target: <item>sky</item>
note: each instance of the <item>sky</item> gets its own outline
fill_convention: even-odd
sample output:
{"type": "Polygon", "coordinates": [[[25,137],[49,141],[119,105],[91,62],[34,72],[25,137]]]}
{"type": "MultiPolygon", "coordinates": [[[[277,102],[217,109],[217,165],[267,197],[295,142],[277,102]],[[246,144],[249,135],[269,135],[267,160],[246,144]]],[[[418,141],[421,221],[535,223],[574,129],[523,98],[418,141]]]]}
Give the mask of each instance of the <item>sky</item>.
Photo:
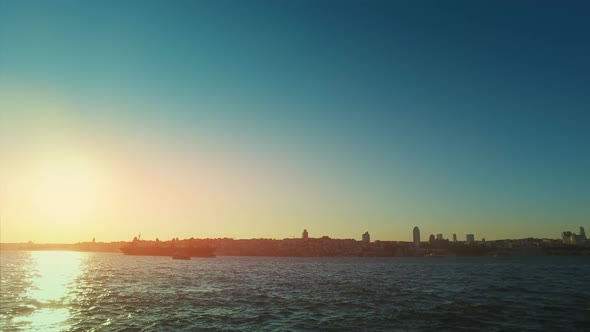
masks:
{"type": "Polygon", "coordinates": [[[425,239],[430,233],[463,238],[468,232],[487,239],[534,237],[560,238],[561,232],[590,226],[590,11],[587,1],[298,1],[134,1],[52,1],[0,0],[0,242],[63,242],[128,240],[141,232],[144,238],[296,238],[307,228],[311,237],[356,238],[368,230],[373,240],[411,241],[413,226],[419,226],[425,239]]]}

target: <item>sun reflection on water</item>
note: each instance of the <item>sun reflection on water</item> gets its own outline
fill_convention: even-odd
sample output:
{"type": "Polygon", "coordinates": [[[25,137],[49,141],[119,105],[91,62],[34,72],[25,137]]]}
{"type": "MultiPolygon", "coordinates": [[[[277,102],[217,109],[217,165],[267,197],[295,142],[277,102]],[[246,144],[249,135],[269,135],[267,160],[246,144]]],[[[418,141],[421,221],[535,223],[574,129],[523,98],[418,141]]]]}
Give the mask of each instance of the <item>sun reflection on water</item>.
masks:
{"type": "Polygon", "coordinates": [[[82,262],[87,257],[85,253],[73,252],[39,252],[31,252],[31,266],[28,274],[30,279],[30,286],[25,295],[36,308],[31,314],[19,318],[15,318],[14,322],[26,326],[32,330],[44,331],[55,330],[67,330],[69,327],[67,322],[70,316],[69,305],[70,301],[69,294],[75,286],[76,280],[82,272],[82,262]]]}

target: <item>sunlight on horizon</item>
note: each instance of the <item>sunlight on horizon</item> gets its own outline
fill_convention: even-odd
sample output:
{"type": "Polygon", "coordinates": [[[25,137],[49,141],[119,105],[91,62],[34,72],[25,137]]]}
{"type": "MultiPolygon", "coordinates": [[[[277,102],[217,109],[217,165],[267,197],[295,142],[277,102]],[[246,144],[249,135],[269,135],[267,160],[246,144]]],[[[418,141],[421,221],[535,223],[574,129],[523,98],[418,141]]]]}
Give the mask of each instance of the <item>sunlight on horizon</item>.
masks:
{"type": "Polygon", "coordinates": [[[35,193],[35,202],[42,216],[57,223],[69,224],[79,222],[96,210],[103,195],[104,177],[99,168],[89,160],[74,156],[54,158],[39,164],[33,185],[35,193]]]}

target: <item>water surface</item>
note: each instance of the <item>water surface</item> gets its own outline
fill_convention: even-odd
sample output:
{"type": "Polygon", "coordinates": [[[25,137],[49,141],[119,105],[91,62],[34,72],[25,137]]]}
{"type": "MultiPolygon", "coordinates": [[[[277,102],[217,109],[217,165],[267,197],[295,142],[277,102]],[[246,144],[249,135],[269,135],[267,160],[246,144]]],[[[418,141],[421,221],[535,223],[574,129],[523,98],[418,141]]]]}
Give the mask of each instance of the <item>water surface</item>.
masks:
{"type": "Polygon", "coordinates": [[[120,254],[63,252],[1,252],[1,284],[0,325],[4,331],[85,331],[254,330],[379,330],[395,331],[444,329],[449,330],[581,330],[590,329],[590,259],[581,257],[558,257],[395,258],[287,258],[241,257],[196,258],[186,261],[162,257],[125,256],[120,254]]]}

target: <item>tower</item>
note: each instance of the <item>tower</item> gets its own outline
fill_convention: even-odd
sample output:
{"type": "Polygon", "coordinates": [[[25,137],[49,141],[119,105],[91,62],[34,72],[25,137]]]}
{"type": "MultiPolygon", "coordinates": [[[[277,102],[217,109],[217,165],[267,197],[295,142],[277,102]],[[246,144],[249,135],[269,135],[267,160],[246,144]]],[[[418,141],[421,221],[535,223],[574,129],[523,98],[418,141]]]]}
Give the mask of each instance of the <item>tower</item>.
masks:
{"type": "Polygon", "coordinates": [[[306,240],[307,238],[308,240],[308,233],[307,229],[304,229],[303,233],[302,234],[302,239],[306,240]]]}
{"type": "Polygon", "coordinates": [[[455,232],[453,235],[453,242],[457,242],[457,236],[455,232]]]}
{"type": "Polygon", "coordinates": [[[413,239],[414,247],[418,248],[419,246],[420,248],[420,231],[418,227],[416,225],[413,230],[413,239]]]}
{"type": "Polygon", "coordinates": [[[368,232],[368,231],[363,234],[362,235],[362,242],[365,243],[370,243],[370,236],[368,232]]]}

